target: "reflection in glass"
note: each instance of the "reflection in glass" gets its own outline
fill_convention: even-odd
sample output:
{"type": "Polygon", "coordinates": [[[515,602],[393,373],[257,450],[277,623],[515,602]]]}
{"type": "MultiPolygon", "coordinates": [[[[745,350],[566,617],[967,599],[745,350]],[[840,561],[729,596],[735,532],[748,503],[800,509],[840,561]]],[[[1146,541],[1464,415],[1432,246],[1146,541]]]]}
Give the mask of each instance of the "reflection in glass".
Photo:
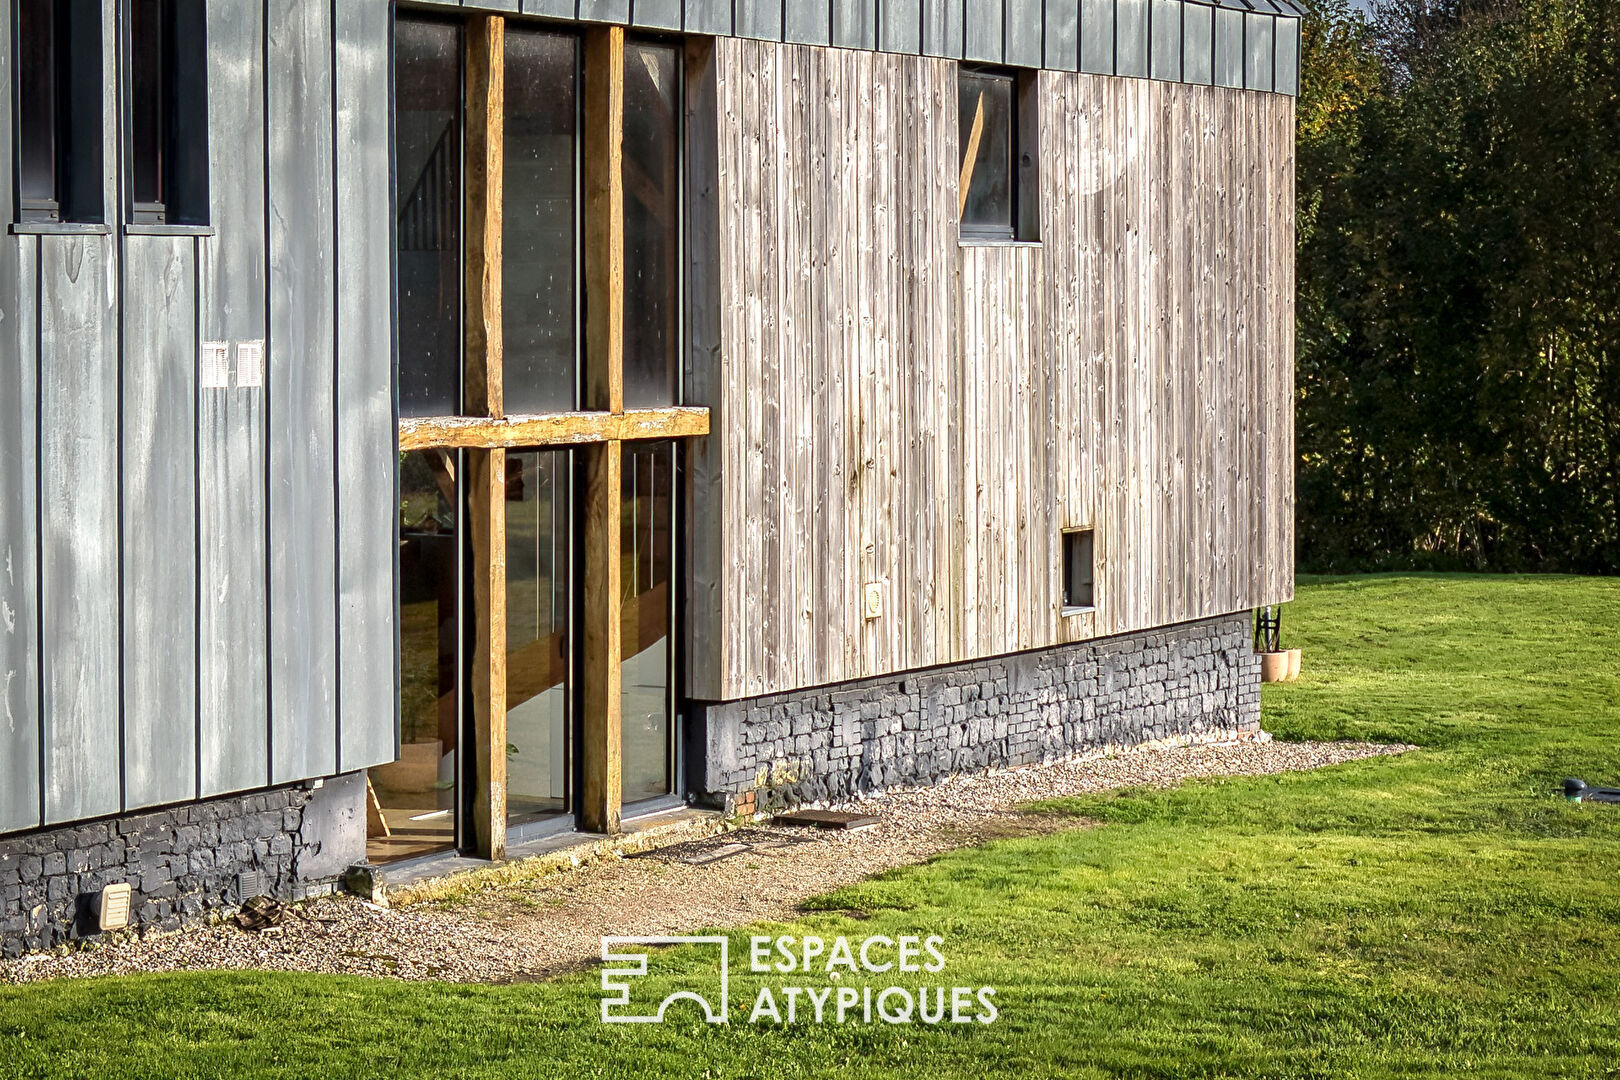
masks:
{"type": "Polygon", "coordinates": [[[404,858],[454,845],[458,717],[458,516],[457,459],[453,452],[435,450],[400,454],[399,622],[401,671],[401,751],[399,760],[370,770],[368,777],[368,854],[375,861],[404,858]]]}
{"type": "Polygon", "coordinates": [[[680,216],[679,175],[681,54],[676,47],[633,43],[626,47],[624,166],[625,206],[625,263],[624,394],[627,407],[667,406],[676,403],[677,348],[679,337],[679,282],[680,216]]]}
{"type": "Polygon", "coordinates": [[[1012,164],[1014,79],[1010,76],[962,72],[959,83],[959,115],[962,164],[961,174],[962,192],[961,226],[964,233],[1009,239],[1015,235],[1012,164]]]}
{"type": "Polygon", "coordinates": [[[456,23],[399,15],[396,26],[395,85],[395,127],[397,203],[399,404],[401,416],[453,415],[460,411],[461,207],[461,30],[456,23]]]}
{"type": "Polygon", "coordinates": [[[506,499],[507,559],[507,754],[509,822],[515,823],[567,810],[570,564],[570,455],[565,452],[514,452],[507,455],[506,499]]]}
{"type": "Polygon", "coordinates": [[[622,731],[623,801],[628,804],[672,791],[671,744],[671,587],[673,563],[673,445],[665,443],[625,446],[622,542],[622,731]]]}
{"type": "Polygon", "coordinates": [[[572,410],[577,404],[577,356],[576,337],[577,103],[578,45],[575,36],[512,27],[506,34],[504,249],[505,261],[503,293],[505,349],[504,386],[506,412],[515,415],[572,410]]]}

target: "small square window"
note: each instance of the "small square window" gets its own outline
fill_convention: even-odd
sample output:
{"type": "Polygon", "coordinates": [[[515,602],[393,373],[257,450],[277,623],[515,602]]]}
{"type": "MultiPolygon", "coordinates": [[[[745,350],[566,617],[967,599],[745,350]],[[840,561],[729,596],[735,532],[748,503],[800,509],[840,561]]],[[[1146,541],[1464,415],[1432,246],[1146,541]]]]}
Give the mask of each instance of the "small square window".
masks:
{"type": "Polygon", "coordinates": [[[1063,607],[1066,612],[1089,610],[1095,607],[1094,576],[1094,531],[1090,529],[1063,532],[1063,607]]]}
{"type": "Polygon", "coordinates": [[[99,222],[103,221],[101,129],[102,103],[100,5],[94,0],[19,0],[16,9],[16,85],[17,220],[41,222],[99,222]]]}
{"type": "Polygon", "coordinates": [[[209,215],[207,182],[208,176],[206,46],[206,12],[203,0],[134,0],[129,9],[130,170],[129,185],[133,223],[207,225],[209,215]]]}
{"type": "Polygon", "coordinates": [[[1008,73],[962,69],[959,80],[960,184],[960,226],[963,239],[993,241],[1038,241],[1037,124],[1036,80],[1008,73]]]}

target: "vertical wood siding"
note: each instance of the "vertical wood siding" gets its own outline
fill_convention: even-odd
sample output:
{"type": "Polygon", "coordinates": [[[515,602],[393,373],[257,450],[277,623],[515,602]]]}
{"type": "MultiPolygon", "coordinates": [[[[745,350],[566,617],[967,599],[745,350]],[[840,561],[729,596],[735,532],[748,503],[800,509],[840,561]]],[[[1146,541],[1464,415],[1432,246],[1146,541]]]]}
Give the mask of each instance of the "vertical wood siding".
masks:
{"type": "Polygon", "coordinates": [[[131,236],[126,241],[123,265],[122,489],[124,769],[127,807],[148,807],[196,796],[197,610],[196,489],[197,475],[196,252],[193,238],[131,236]]]}
{"type": "Polygon", "coordinates": [[[340,3],[334,4],[337,46],[335,79],[336,123],[337,414],[338,638],[340,733],[338,768],[341,772],[395,758],[397,636],[392,557],[379,557],[397,545],[396,456],[391,452],[396,430],[393,400],[392,201],[377,194],[391,190],[390,116],[377,103],[391,99],[391,68],[387,51],[376,46],[391,35],[388,5],[340,3]]]}
{"type": "MultiPolygon", "coordinates": [[[[0,833],[377,765],[394,757],[395,719],[391,218],[389,160],[390,4],[323,0],[209,0],[210,230],[181,236],[126,232],[117,175],[115,80],[107,78],[105,196],[111,227],[105,233],[0,235],[0,833]],[[203,388],[197,379],[201,341],[270,341],[267,387],[203,388]]],[[[0,116],[0,206],[11,208],[10,113],[0,116]]],[[[115,71],[116,4],[106,0],[104,68],[115,71]]],[[[10,40],[10,5],[0,6],[0,40],[10,40]]]]}
{"type": "MultiPolygon", "coordinates": [[[[41,819],[38,677],[39,669],[37,487],[37,246],[34,237],[0,235],[0,832],[37,826],[41,819]]],[[[13,206],[13,173],[8,159],[0,170],[0,206],[13,206]]],[[[0,110],[0,158],[13,143],[13,110],[0,110]]],[[[0,5],[0,42],[12,41],[12,5],[0,5]]],[[[0,49],[0,85],[13,86],[10,49],[0,49]]]]}
{"type": "Polygon", "coordinates": [[[324,0],[268,0],[268,103],[270,341],[267,349],[269,498],[270,734],[272,783],[323,775],[336,771],[336,579],[334,401],[334,165],[331,9],[324,0]]]}
{"type": "Polygon", "coordinates": [[[41,656],[46,824],[113,813],[121,808],[120,745],[119,519],[117,295],[116,241],[110,236],[47,237],[41,246],[39,355],[41,656]]]}
{"type": "MultiPolygon", "coordinates": [[[[199,567],[198,733],[200,793],[205,796],[250,789],[269,782],[268,681],[268,574],[265,539],[268,535],[265,390],[237,385],[198,391],[198,545],[199,567]]],[[[215,235],[199,238],[201,342],[265,341],[268,337],[266,160],[264,155],[265,53],[263,0],[211,0],[209,10],[210,176],[231,181],[212,184],[211,201],[215,235]],[[241,139],[219,137],[219,133],[254,132],[245,152],[241,139]]]]}
{"type": "Polygon", "coordinates": [[[960,246],[957,239],[956,65],[946,61],[727,40],[715,44],[713,212],[693,226],[719,230],[715,341],[694,324],[692,391],[716,412],[695,485],[694,545],[704,603],[690,630],[691,692],[699,698],[734,699],[1222,615],[1290,597],[1292,588],[1292,100],[1204,87],[1045,72],[1040,83],[1043,245],[960,246]],[[1097,603],[1092,614],[1061,615],[1061,532],[1082,526],[1096,529],[1097,603]],[[882,588],[883,617],[862,617],[866,584],[882,588]]]}

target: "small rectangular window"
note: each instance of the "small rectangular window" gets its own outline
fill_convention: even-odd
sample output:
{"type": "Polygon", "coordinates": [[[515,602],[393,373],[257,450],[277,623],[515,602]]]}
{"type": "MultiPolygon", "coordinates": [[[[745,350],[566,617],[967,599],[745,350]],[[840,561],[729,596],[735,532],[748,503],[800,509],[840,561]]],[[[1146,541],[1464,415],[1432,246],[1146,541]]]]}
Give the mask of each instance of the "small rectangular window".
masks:
{"type": "Polygon", "coordinates": [[[960,182],[960,232],[965,239],[1034,241],[1038,239],[1037,125],[1036,79],[1012,74],[964,69],[959,78],[960,182]]]}
{"type": "Polygon", "coordinates": [[[101,188],[101,41],[99,4],[92,0],[18,0],[16,34],[17,219],[24,221],[101,222],[103,215],[101,188]]]}
{"type": "Polygon", "coordinates": [[[206,75],[206,14],[203,0],[133,0],[129,8],[130,196],[134,223],[203,225],[208,222],[206,75]]]}
{"type": "Polygon", "coordinates": [[[1094,582],[1094,531],[1090,529],[1068,531],[1063,534],[1063,607],[1066,612],[1092,609],[1095,605],[1094,582]]]}

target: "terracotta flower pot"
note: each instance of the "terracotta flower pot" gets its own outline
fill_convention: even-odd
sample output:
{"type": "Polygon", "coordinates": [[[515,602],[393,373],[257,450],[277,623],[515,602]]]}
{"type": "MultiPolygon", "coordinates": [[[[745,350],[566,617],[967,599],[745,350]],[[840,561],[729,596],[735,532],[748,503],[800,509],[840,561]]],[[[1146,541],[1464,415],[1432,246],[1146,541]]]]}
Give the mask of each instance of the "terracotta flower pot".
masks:
{"type": "Polygon", "coordinates": [[[1302,649],[1294,649],[1286,650],[1287,660],[1287,681],[1297,681],[1301,673],[1302,649]]]}
{"type": "Polygon", "coordinates": [[[1267,683],[1283,682],[1287,680],[1289,668],[1289,653],[1285,651],[1260,653],[1262,682],[1267,683]]]}

